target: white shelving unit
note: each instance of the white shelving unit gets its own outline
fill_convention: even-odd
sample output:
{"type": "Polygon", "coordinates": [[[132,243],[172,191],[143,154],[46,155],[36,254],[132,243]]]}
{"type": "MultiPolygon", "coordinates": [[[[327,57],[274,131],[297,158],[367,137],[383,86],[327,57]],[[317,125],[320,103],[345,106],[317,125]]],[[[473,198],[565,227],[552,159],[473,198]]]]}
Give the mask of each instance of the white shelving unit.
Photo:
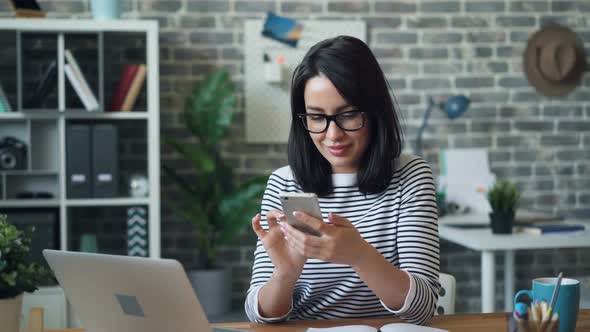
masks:
{"type": "Polygon", "coordinates": [[[68,209],[89,207],[96,208],[144,206],[148,209],[149,257],[160,257],[160,198],[159,75],[158,22],[151,20],[124,21],[105,21],[62,19],[0,19],[0,33],[12,35],[14,31],[15,48],[16,80],[17,84],[15,112],[0,113],[0,136],[14,136],[27,143],[27,165],[25,170],[0,170],[0,208],[34,208],[53,207],[59,210],[60,248],[64,250],[77,250],[69,247],[68,230],[72,221],[68,219],[68,209]],[[146,129],[145,144],[147,148],[146,167],[150,193],[146,198],[120,197],[106,198],[69,199],[66,194],[66,125],[72,121],[95,122],[114,124],[134,122],[142,123],[146,129]],[[148,72],[145,89],[145,109],[135,109],[131,112],[106,112],[105,90],[113,87],[107,85],[105,75],[105,50],[112,46],[105,43],[105,36],[125,35],[130,33],[141,37],[145,42],[145,60],[148,72]],[[55,58],[57,62],[57,107],[31,110],[22,108],[25,94],[23,79],[24,55],[22,51],[24,38],[30,35],[44,35],[55,41],[55,58]],[[101,106],[99,112],[88,112],[82,109],[72,109],[67,103],[66,79],[64,73],[64,51],[70,38],[90,35],[96,43],[97,76],[95,93],[101,106]],[[43,189],[54,194],[52,199],[18,199],[14,194],[19,190],[36,190],[43,189]]]}

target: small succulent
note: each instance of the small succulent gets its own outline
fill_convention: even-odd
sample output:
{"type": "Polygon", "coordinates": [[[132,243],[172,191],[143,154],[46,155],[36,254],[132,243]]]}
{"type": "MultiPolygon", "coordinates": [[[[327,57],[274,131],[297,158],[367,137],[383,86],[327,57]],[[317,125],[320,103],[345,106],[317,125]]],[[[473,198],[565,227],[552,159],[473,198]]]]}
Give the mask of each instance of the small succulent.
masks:
{"type": "Polygon", "coordinates": [[[23,231],[18,230],[15,226],[8,223],[6,215],[0,215],[0,299],[8,298],[12,298],[19,295],[24,292],[31,292],[37,289],[38,286],[52,280],[53,276],[52,273],[42,266],[32,262],[28,262],[30,251],[31,234],[34,232],[34,228],[23,231]]]}
{"type": "Polygon", "coordinates": [[[519,203],[520,195],[519,191],[513,183],[506,181],[499,181],[491,187],[487,194],[489,202],[493,211],[497,213],[509,215],[514,215],[519,203]]]}

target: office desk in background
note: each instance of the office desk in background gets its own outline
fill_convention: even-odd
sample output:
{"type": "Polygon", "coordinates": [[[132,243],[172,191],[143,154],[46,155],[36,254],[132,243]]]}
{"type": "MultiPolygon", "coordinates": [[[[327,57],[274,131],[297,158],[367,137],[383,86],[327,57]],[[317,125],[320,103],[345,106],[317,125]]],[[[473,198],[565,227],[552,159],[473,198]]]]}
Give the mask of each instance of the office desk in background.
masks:
{"type": "MultiPolygon", "coordinates": [[[[469,223],[469,215],[456,217],[445,217],[439,219],[439,234],[440,238],[457,244],[467,248],[481,252],[481,293],[482,313],[495,312],[495,253],[500,252],[504,254],[504,280],[505,284],[504,301],[504,311],[511,312],[513,307],[514,285],[514,251],[519,250],[552,249],[565,248],[579,248],[590,247],[590,229],[584,232],[541,235],[519,234],[492,234],[490,227],[472,228],[464,228],[455,226],[451,224],[469,223]]],[[[481,220],[473,220],[473,224],[479,224],[483,225],[481,220]]],[[[582,221],[572,221],[572,223],[585,223],[582,221]]],[[[476,218],[486,218],[481,216],[472,216],[476,218]]]]}
{"type": "MultiPolygon", "coordinates": [[[[225,328],[259,332],[304,332],[310,327],[329,327],[347,325],[368,325],[378,328],[389,323],[396,323],[403,322],[398,318],[372,318],[370,319],[353,319],[331,320],[291,321],[279,324],[260,324],[244,322],[245,323],[223,323],[215,324],[212,326],[225,328]]],[[[479,314],[461,314],[434,316],[428,326],[444,329],[453,332],[500,332],[509,331],[508,327],[510,317],[510,313],[501,312],[503,313],[479,314]]],[[[590,332],[590,309],[582,309],[579,315],[576,330],[578,332],[590,332]]]]}

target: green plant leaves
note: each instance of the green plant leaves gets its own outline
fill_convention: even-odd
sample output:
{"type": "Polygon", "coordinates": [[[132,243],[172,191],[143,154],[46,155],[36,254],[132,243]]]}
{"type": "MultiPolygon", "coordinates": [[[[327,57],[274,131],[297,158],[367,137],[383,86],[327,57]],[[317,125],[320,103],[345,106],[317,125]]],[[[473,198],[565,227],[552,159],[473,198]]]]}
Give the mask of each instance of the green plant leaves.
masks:
{"type": "Polygon", "coordinates": [[[201,268],[212,268],[216,252],[218,246],[232,243],[250,223],[251,217],[258,211],[267,176],[252,178],[238,185],[234,176],[233,165],[228,165],[221,155],[221,143],[227,134],[232,124],[237,100],[234,86],[228,73],[222,69],[209,74],[201,83],[194,85],[190,96],[187,98],[183,114],[185,127],[193,136],[189,143],[172,138],[165,138],[161,141],[175,150],[190,162],[192,169],[189,177],[163,164],[163,169],[169,177],[182,191],[183,195],[182,199],[170,202],[177,208],[178,213],[194,224],[197,235],[201,268]]]}
{"type": "Polygon", "coordinates": [[[0,216],[0,299],[5,298],[11,298],[25,292],[30,292],[36,290],[37,286],[52,279],[52,274],[43,267],[41,267],[34,263],[27,263],[29,256],[32,229],[25,231],[18,230],[15,226],[8,223],[6,216],[0,216]]]}
{"type": "Polygon", "coordinates": [[[516,211],[520,198],[520,194],[514,183],[506,181],[498,181],[493,187],[489,189],[488,194],[488,200],[490,203],[492,210],[496,212],[512,214],[516,211]]]}
{"type": "Polygon", "coordinates": [[[219,207],[219,213],[221,222],[217,239],[220,244],[228,244],[235,238],[251,223],[251,219],[259,208],[260,200],[266,186],[267,176],[259,176],[250,179],[222,200],[219,207]]]}
{"type": "Polygon", "coordinates": [[[186,101],[184,117],[187,127],[198,140],[208,146],[212,146],[218,144],[224,137],[227,130],[232,122],[235,110],[236,100],[234,86],[230,79],[229,75],[226,71],[218,70],[207,76],[203,82],[194,86],[191,95],[186,101]]]}

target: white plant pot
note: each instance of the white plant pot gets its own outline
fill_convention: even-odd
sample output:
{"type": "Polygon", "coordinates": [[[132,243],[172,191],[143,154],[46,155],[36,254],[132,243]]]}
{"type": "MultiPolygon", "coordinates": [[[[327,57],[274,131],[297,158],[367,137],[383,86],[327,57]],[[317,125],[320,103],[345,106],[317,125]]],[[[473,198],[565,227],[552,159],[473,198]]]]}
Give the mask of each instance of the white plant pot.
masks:
{"type": "Polygon", "coordinates": [[[193,270],[188,272],[189,279],[197,295],[199,301],[208,318],[210,319],[228,312],[231,306],[231,290],[232,286],[231,277],[231,271],[228,269],[217,269],[215,270],[193,270]]]}
{"type": "Polygon", "coordinates": [[[6,299],[0,299],[0,321],[1,327],[2,332],[19,332],[21,316],[23,298],[22,294],[14,298],[6,299]]]}

